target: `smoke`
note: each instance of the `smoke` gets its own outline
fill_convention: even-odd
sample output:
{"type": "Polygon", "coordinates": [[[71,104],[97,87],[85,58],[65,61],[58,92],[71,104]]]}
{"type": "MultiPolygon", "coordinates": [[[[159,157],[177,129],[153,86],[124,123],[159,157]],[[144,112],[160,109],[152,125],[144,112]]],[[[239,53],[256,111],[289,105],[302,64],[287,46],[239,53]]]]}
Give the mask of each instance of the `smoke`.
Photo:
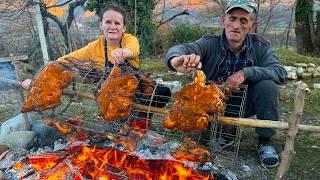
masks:
{"type": "MultiPolygon", "coordinates": [[[[16,80],[16,75],[14,66],[10,63],[12,62],[0,62],[0,77],[9,79],[14,80],[16,80]]],[[[13,88],[13,86],[8,83],[0,82],[0,90],[8,89],[9,88],[13,88]]]]}

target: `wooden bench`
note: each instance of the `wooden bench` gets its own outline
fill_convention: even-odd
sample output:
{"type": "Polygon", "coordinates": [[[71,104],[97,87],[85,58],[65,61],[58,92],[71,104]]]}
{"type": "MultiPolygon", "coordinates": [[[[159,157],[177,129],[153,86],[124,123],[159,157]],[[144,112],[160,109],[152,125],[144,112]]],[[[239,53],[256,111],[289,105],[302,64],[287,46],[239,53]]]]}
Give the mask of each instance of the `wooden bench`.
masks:
{"type": "Polygon", "coordinates": [[[28,56],[26,55],[22,55],[20,56],[16,56],[4,57],[0,58],[0,63],[5,62],[20,61],[24,61],[28,60],[28,56]]]}

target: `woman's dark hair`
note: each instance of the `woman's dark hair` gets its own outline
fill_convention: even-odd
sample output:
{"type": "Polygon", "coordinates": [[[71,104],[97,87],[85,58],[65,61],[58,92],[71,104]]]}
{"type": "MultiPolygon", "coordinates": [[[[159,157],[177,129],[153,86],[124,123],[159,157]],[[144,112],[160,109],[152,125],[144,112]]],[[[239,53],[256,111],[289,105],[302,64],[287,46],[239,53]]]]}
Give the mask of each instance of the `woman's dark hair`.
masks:
{"type": "Polygon", "coordinates": [[[123,16],[124,25],[128,24],[127,23],[127,18],[125,10],[120,6],[116,4],[111,4],[106,6],[101,10],[100,15],[100,21],[102,21],[103,16],[105,12],[111,10],[115,11],[119,13],[123,16]]]}

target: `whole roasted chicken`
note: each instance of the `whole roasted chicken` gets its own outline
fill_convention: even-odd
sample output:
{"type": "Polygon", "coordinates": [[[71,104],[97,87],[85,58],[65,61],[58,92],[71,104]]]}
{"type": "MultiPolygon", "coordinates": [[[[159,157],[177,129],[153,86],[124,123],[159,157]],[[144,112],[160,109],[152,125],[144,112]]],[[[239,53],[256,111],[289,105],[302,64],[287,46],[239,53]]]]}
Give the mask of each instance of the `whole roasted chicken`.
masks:
{"type": "Polygon", "coordinates": [[[195,75],[194,82],[184,87],[179,91],[175,94],[174,99],[173,106],[169,115],[163,122],[164,126],[169,129],[176,129],[181,130],[186,132],[193,131],[199,131],[204,129],[207,127],[209,120],[209,115],[214,113],[218,113],[223,111],[224,103],[224,95],[219,87],[214,84],[206,85],[206,77],[202,70],[197,70],[195,75]]]}
{"type": "Polygon", "coordinates": [[[133,95],[138,85],[138,81],[135,77],[128,74],[122,73],[118,65],[114,65],[109,76],[98,91],[96,95],[97,102],[101,113],[105,120],[111,121],[128,118],[131,111],[132,105],[132,101],[133,95]]]}
{"type": "Polygon", "coordinates": [[[61,65],[55,62],[49,62],[45,68],[36,76],[34,82],[32,83],[32,87],[25,100],[21,112],[37,111],[41,111],[53,108],[59,105],[62,92],[62,90],[70,84],[73,78],[72,72],[67,70],[61,65]]]}

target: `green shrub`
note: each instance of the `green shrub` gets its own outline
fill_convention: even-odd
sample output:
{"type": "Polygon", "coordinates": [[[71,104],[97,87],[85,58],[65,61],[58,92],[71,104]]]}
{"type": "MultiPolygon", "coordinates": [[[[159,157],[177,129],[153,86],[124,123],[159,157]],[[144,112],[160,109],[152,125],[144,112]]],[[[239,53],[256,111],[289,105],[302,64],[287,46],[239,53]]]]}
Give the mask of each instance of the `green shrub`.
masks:
{"type": "Polygon", "coordinates": [[[173,27],[170,28],[169,31],[170,34],[167,36],[167,40],[173,44],[170,45],[174,45],[182,43],[188,43],[196,40],[202,37],[203,35],[208,34],[215,34],[217,33],[217,29],[210,27],[206,27],[198,25],[191,25],[184,24],[180,25],[173,27]]]}
{"type": "Polygon", "coordinates": [[[199,25],[181,24],[183,25],[171,26],[163,28],[162,28],[158,31],[154,37],[154,46],[156,54],[161,54],[166,53],[167,50],[171,47],[178,44],[184,43],[188,43],[196,40],[202,37],[203,35],[208,34],[218,34],[219,32],[219,28],[207,27],[199,25]]]}

